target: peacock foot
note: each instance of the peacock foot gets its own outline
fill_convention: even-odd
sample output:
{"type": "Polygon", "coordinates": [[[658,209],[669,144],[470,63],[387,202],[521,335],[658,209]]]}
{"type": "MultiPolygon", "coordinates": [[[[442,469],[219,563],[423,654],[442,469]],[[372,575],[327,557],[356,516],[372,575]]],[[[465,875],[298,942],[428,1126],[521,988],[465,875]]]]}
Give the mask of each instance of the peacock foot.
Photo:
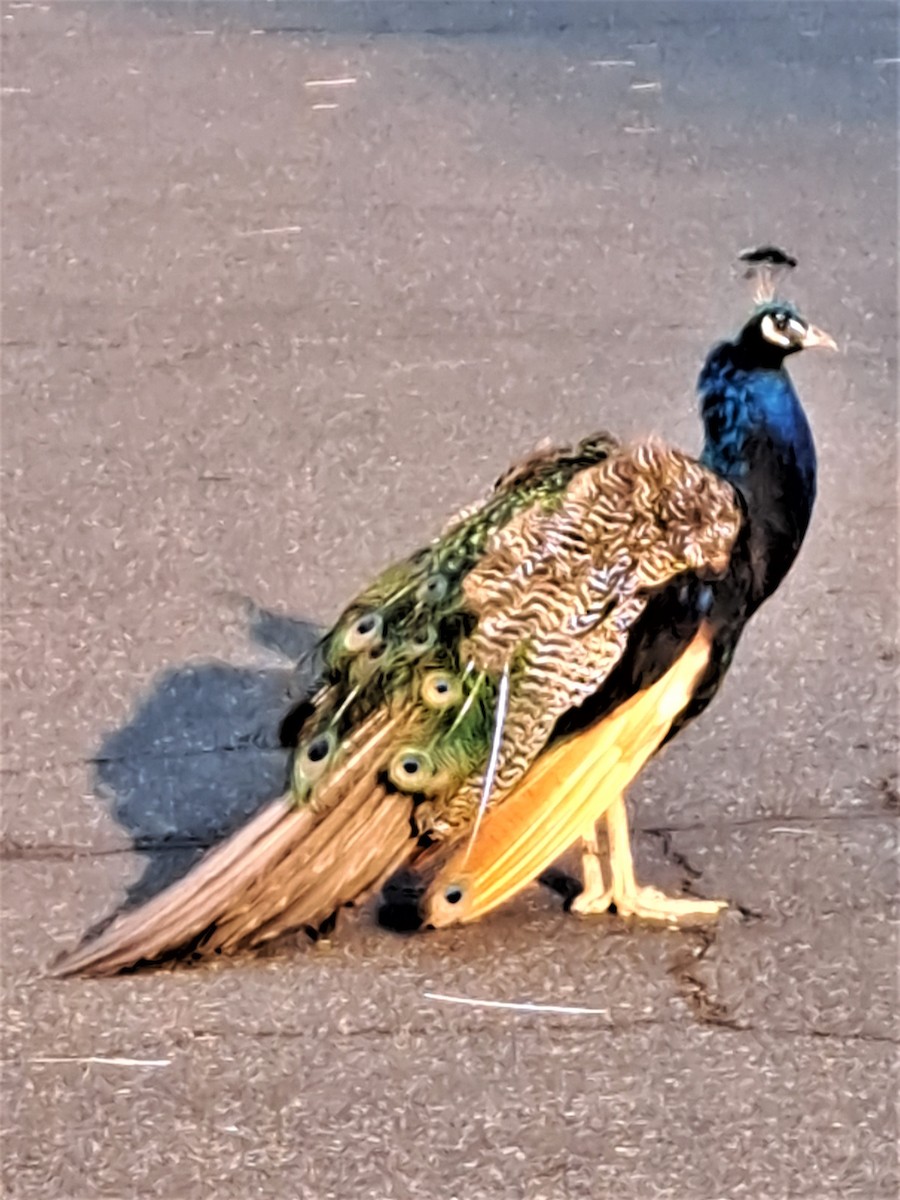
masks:
{"type": "Polygon", "coordinates": [[[580,893],[572,899],[568,910],[581,915],[598,915],[607,911],[613,899],[613,888],[606,885],[595,831],[592,826],[582,837],[582,857],[583,887],[580,893]]]}
{"type": "Polygon", "coordinates": [[[636,883],[624,796],[618,796],[609,806],[604,816],[609,844],[609,864],[611,883],[606,885],[595,829],[587,830],[582,837],[583,890],[571,903],[570,910],[582,915],[596,915],[605,912],[614,904],[618,915],[673,925],[714,919],[728,905],[726,901],[706,900],[690,896],[672,897],[651,886],[641,886],[636,883]]]}
{"type": "Polygon", "coordinates": [[[639,886],[635,884],[627,888],[612,890],[611,902],[615,904],[617,912],[624,917],[631,917],[673,925],[713,919],[728,906],[727,901],[705,900],[689,896],[672,897],[651,886],[639,886]]]}

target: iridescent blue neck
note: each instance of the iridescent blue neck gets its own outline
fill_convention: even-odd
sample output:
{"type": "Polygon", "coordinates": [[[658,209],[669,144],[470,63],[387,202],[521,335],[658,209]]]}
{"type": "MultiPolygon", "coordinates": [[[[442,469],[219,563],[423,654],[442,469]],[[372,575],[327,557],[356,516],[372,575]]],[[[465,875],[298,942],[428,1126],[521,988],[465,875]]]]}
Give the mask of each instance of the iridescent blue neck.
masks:
{"type": "Polygon", "coordinates": [[[760,600],[770,593],[788,570],[800,546],[809,523],[816,492],[816,454],[808,421],[787,372],[781,364],[753,365],[739,344],[725,343],[711,351],[698,382],[705,438],[701,461],[739,489],[747,506],[753,552],[760,560],[760,600]]]}

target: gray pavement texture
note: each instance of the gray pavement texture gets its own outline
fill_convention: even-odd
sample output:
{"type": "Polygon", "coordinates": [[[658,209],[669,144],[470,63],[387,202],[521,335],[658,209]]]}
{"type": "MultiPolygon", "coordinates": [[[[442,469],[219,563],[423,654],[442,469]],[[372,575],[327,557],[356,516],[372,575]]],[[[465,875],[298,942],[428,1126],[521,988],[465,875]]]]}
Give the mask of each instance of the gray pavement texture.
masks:
{"type": "Polygon", "coordinates": [[[896,9],[876,4],[454,5],[102,5],[6,3],[3,10],[4,762],[3,772],[4,1192],[11,1197],[607,1198],[622,1200],[889,1200],[897,1195],[896,554],[896,9]],[[707,347],[741,320],[748,300],[729,272],[735,250],[767,239],[800,257],[795,293],[810,318],[839,337],[843,354],[795,363],[820,446],[821,494],[810,538],[790,579],[749,629],[723,693],[633,789],[639,865],[645,880],[729,897],[738,905],[711,934],[628,928],[614,917],[581,923],[539,888],[476,928],[405,939],[379,931],[365,912],[343,922],[330,946],[290,945],[263,959],[99,982],[48,981],[45,965],[130,894],[149,891],[283,785],[285,763],[274,734],[295,654],[380,565],[415,546],[543,436],[567,440],[601,427],[698,446],[693,382],[707,347]],[[581,1015],[454,1006],[427,994],[598,1009],[581,1015]]]}

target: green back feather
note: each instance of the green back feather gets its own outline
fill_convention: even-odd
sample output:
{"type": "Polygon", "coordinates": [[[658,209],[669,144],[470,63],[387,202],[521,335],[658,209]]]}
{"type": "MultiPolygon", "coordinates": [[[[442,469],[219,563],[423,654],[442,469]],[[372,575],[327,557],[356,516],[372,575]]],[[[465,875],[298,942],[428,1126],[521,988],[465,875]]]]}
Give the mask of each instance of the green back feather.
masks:
{"type": "Polygon", "coordinates": [[[554,508],[575,473],[606,458],[617,443],[600,434],[571,450],[542,451],[502,477],[484,503],[453,522],[441,537],[406,560],[388,567],[344,612],[322,642],[323,687],[312,705],[295,753],[293,775],[295,800],[315,805],[317,786],[344,762],[348,737],[378,709],[403,718],[403,736],[382,767],[388,785],[429,802],[451,795],[467,777],[485,766],[493,733],[498,680],[496,673],[474,670],[464,655],[464,643],[474,630],[475,618],[464,602],[462,582],[486,552],[492,537],[520,512],[535,504],[554,508]]]}

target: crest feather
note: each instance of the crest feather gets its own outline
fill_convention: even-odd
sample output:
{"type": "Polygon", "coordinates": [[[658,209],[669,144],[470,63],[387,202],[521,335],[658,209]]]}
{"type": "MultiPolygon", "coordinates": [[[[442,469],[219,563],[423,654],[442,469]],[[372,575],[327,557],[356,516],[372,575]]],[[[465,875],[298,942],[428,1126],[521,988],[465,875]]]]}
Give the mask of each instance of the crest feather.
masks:
{"type": "Polygon", "coordinates": [[[757,306],[771,303],[776,297],[778,280],[797,266],[797,259],[778,247],[770,244],[759,247],[746,249],[738,253],[738,261],[744,265],[743,277],[754,282],[753,299],[757,306]]]}

